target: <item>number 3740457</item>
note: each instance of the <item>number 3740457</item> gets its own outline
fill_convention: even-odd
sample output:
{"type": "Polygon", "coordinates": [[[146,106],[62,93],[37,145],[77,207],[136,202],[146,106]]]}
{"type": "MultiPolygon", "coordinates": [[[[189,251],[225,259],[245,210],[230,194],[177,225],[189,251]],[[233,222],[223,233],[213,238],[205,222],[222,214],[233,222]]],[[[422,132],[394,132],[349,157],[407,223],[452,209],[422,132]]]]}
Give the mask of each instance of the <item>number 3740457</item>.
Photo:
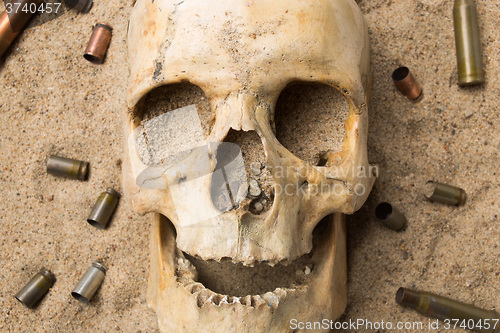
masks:
{"type": "Polygon", "coordinates": [[[5,4],[6,8],[6,12],[9,14],[22,13],[29,13],[33,14],[38,13],[45,13],[49,14],[54,13],[58,13],[62,5],[62,2],[28,1],[14,1],[12,2],[8,2],[5,4]]]}
{"type": "Polygon", "coordinates": [[[452,329],[454,330],[460,328],[472,330],[477,330],[487,332],[493,332],[500,324],[498,319],[483,319],[477,320],[471,319],[467,320],[451,319],[445,319],[444,322],[444,329],[452,329]]]}

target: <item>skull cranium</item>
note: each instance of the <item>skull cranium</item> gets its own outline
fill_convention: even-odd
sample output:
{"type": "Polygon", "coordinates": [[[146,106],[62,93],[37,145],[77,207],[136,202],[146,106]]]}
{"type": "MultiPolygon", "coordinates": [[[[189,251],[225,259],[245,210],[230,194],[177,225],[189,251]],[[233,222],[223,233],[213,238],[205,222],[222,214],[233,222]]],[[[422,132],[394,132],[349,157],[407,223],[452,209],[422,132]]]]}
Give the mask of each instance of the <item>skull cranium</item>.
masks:
{"type": "MultiPolygon", "coordinates": [[[[347,300],[344,214],[354,213],[366,200],[374,180],[367,158],[367,105],[370,87],[368,34],[360,11],[354,0],[290,1],[206,1],[137,0],[129,25],[129,63],[131,71],[126,129],[128,140],[124,177],[125,189],[136,211],[141,213],[154,212],[149,303],[158,313],[160,328],[168,332],[290,332],[290,320],[307,321],[335,320],[344,310],[347,300]],[[276,105],[282,92],[296,82],[321,84],[337,89],[349,107],[341,151],[329,153],[327,166],[316,166],[298,157],[280,143],[275,123],[276,105]],[[206,97],[205,114],[198,109],[203,127],[208,148],[182,155],[185,160],[169,171],[162,164],[156,177],[163,180],[164,186],[149,188],[139,181],[141,172],[149,170],[137,147],[137,129],[144,130],[144,116],[153,95],[166,97],[185,82],[197,86],[206,97]],[[221,144],[232,132],[241,134],[243,145],[248,133],[256,133],[259,139],[250,141],[262,147],[269,191],[263,190],[268,202],[262,212],[252,211],[253,198],[237,198],[237,189],[233,190],[231,209],[221,209],[213,199],[214,176],[199,177],[191,183],[189,195],[177,189],[184,179],[193,179],[190,165],[198,165],[205,155],[213,173],[221,156],[221,144]],[[244,268],[263,261],[267,266],[291,266],[301,260],[309,260],[305,278],[258,295],[235,293],[224,295],[200,283],[199,269],[208,262],[230,262],[244,268]],[[323,229],[313,252],[313,231],[326,215],[330,223],[323,229]],[[194,212],[210,212],[202,218],[194,212]]],[[[244,285],[250,281],[234,281],[244,285]]]]}

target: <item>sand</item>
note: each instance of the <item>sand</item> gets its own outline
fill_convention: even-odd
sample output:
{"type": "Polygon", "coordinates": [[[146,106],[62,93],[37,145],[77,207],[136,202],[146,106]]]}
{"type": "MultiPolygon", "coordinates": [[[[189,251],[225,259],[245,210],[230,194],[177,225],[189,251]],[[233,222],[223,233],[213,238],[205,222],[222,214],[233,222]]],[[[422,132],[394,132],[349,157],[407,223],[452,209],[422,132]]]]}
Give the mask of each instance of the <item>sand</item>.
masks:
{"type": "MultiPolygon", "coordinates": [[[[0,233],[0,331],[15,332],[158,332],[156,314],[146,306],[146,290],[149,266],[149,219],[134,214],[123,199],[106,231],[89,226],[85,219],[98,195],[110,185],[121,192],[122,114],[126,109],[127,68],[126,28],[133,1],[122,1],[96,1],[92,10],[86,15],[69,12],[56,19],[26,30],[0,62],[0,146],[2,150],[0,169],[2,229],[0,233]],[[35,310],[26,309],[12,297],[42,266],[50,269],[59,280],[35,310]],[[109,268],[105,281],[89,306],[82,306],[69,295],[71,290],[90,264],[99,259],[109,268]],[[90,180],[83,182],[52,177],[45,172],[46,158],[52,153],[91,162],[90,180]],[[106,21],[115,29],[105,65],[93,65],[81,57],[94,23],[106,21]]],[[[444,329],[427,329],[428,319],[398,306],[393,299],[399,286],[434,292],[500,312],[500,257],[499,198],[500,100],[500,32],[500,7],[495,0],[477,1],[487,82],[482,87],[458,88],[453,34],[452,1],[440,0],[401,1],[359,0],[369,26],[372,52],[373,88],[370,109],[369,160],[379,166],[379,177],[365,207],[348,219],[349,304],[342,321],[363,319],[372,322],[422,322],[426,328],[403,330],[407,332],[450,332],[444,329]],[[420,187],[431,179],[463,187],[468,196],[466,204],[458,208],[425,201],[420,187]],[[418,104],[411,103],[395,90],[389,74],[400,65],[407,65],[424,88],[424,99],[418,104]],[[374,217],[375,205],[381,201],[390,201],[406,215],[409,224],[405,231],[395,232],[384,228],[374,217]]],[[[361,332],[391,332],[386,329],[360,329],[361,332]]]]}

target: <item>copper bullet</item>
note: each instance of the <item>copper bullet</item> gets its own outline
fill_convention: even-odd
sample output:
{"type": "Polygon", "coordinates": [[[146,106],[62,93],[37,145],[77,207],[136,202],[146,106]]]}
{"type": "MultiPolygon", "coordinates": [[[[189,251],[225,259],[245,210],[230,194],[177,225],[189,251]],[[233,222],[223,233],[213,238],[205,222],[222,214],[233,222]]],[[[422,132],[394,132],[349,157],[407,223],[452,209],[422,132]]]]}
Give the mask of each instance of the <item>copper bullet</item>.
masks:
{"type": "Polygon", "coordinates": [[[108,49],[112,34],[112,28],[106,24],[98,23],[94,28],[93,32],[87,47],[84,54],[84,58],[89,61],[96,64],[103,64],[104,60],[107,49],[108,49]]]}
{"type": "Polygon", "coordinates": [[[14,0],[12,3],[11,11],[9,14],[6,10],[0,17],[0,57],[2,56],[19,34],[32,17],[37,12],[35,11],[27,10],[23,11],[22,8],[26,6],[31,7],[30,4],[40,4],[40,0],[14,0]]]}
{"type": "Polygon", "coordinates": [[[409,99],[415,102],[419,102],[423,96],[423,91],[421,87],[417,82],[410,71],[407,67],[400,67],[393,72],[392,77],[397,88],[409,99]]]}

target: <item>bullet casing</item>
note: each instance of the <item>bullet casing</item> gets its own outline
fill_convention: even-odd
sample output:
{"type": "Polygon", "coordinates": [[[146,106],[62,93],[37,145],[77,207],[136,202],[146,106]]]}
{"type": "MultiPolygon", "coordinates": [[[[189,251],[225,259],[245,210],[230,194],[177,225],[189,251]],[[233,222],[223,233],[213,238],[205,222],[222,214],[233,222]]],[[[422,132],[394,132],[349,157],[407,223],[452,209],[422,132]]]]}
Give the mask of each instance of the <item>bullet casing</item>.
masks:
{"type": "Polygon", "coordinates": [[[319,161],[317,165],[322,167],[326,166],[329,159],[328,154],[330,152],[326,152],[326,153],[320,155],[320,157],[319,161]]]}
{"type": "Polygon", "coordinates": [[[25,5],[29,5],[33,3],[40,4],[41,0],[15,0],[11,2],[13,3],[13,8],[18,8],[17,11],[10,13],[4,12],[0,17],[0,57],[3,55],[22,30],[29,21],[35,14],[35,12],[18,10],[23,8],[25,5]]]}
{"type": "Polygon", "coordinates": [[[409,99],[414,102],[418,102],[422,99],[423,95],[423,91],[421,87],[417,82],[412,74],[408,68],[409,67],[401,67],[393,71],[392,78],[399,91],[409,99]]]}
{"type": "Polygon", "coordinates": [[[500,333],[500,322],[497,322],[496,328],[494,328],[495,320],[500,319],[500,315],[494,311],[482,309],[471,305],[460,302],[441,296],[427,292],[420,292],[411,290],[404,288],[399,288],[396,294],[396,302],[405,307],[411,308],[426,316],[442,320],[449,319],[451,320],[456,319],[463,321],[467,324],[472,320],[477,328],[472,329],[478,332],[485,333],[500,333]],[[491,324],[487,330],[484,326],[485,320],[488,320],[491,324]],[[478,325],[482,326],[480,329],[478,325]]]}
{"type": "Polygon", "coordinates": [[[105,56],[111,40],[112,34],[112,28],[106,24],[98,23],[94,28],[93,32],[86,49],[84,54],[84,58],[89,61],[95,64],[101,64],[104,62],[105,56]]]}
{"type": "Polygon", "coordinates": [[[87,178],[89,166],[89,163],[87,162],[51,155],[47,162],[47,173],[57,176],[73,179],[85,180],[87,178]]]}
{"type": "Polygon", "coordinates": [[[74,9],[79,12],[82,13],[87,13],[91,8],[93,4],[93,0],[64,0],[66,4],[69,8],[74,9]]]}
{"type": "Polygon", "coordinates": [[[460,188],[449,185],[436,182],[432,181],[428,181],[425,186],[425,191],[424,195],[428,200],[442,203],[446,204],[459,206],[465,203],[466,199],[466,194],[464,190],[460,188]]]}
{"type": "Polygon", "coordinates": [[[105,192],[101,193],[91,211],[87,219],[88,223],[95,227],[100,229],[104,229],[109,221],[113,213],[116,208],[120,198],[120,194],[112,188],[108,188],[105,192]]]}
{"type": "Polygon", "coordinates": [[[480,39],[476,5],[474,0],[455,0],[453,11],[454,21],[458,75],[459,85],[463,86],[479,84],[484,82],[484,74],[482,62],[480,39]]]}
{"type": "Polygon", "coordinates": [[[398,210],[389,203],[387,202],[383,202],[376,206],[375,214],[378,220],[379,220],[388,228],[393,230],[398,231],[402,230],[406,225],[406,219],[404,215],[398,210]]]}
{"type": "Polygon", "coordinates": [[[95,261],[88,269],[70,294],[77,300],[83,303],[88,304],[90,300],[94,295],[102,283],[104,279],[107,269],[101,264],[95,261]]]}
{"type": "Polygon", "coordinates": [[[33,308],[49,290],[52,287],[56,280],[54,275],[49,271],[43,268],[14,296],[14,297],[24,305],[28,308],[33,308]]]}

